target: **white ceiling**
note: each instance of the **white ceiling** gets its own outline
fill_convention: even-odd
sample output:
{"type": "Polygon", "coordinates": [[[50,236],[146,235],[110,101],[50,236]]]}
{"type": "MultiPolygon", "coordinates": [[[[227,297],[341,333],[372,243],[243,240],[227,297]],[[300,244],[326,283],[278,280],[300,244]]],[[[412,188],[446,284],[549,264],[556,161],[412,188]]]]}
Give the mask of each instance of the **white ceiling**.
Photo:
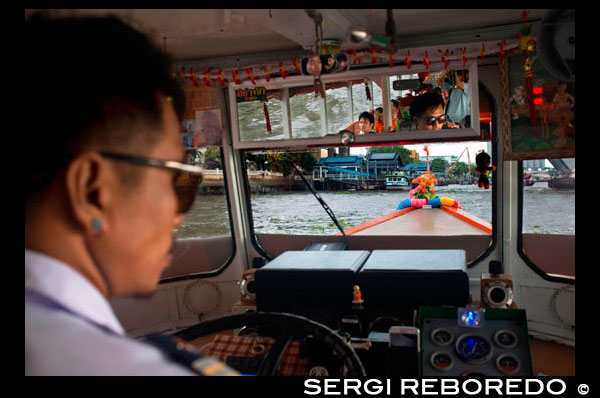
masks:
{"type": "MultiPolygon", "coordinates": [[[[285,51],[305,51],[315,44],[315,24],[304,10],[280,9],[151,9],[57,10],[44,10],[55,15],[94,15],[115,14],[151,35],[161,48],[166,42],[168,52],[178,61],[195,60],[227,56],[238,56],[285,51]]],[[[393,10],[398,42],[406,48],[417,42],[422,45],[434,44],[433,40],[467,40],[476,41],[482,33],[501,35],[518,31],[523,22],[522,9],[474,9],[470,10],[444,9],[393,10]]],[[[323,39],[337,39],[341,44],[342,49],[359,48],[359,45],[350,42],[346,36],[350,27],[364,27],[374,35],[385,35],[386,10],[352,10],[318,9],[323,18],[323,39]]],[[[529,10],[528,21],[541,21],[547,10],[529,10]]],[[[26,10],[26,17],[34,10],[26,10]]]]}

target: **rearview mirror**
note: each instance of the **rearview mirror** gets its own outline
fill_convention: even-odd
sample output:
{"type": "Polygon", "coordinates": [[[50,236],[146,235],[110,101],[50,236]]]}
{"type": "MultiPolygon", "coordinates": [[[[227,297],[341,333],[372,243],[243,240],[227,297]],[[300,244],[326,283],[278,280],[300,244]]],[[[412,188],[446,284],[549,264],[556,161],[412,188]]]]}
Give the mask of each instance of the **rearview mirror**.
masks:
{"type": "Polygon", "coordinates": [[[392,82],[393,89],[397,91],[410,90],[416,90],[420,85],[420,80],[418,79],[407,79],[403,80],[396,80],[392,82]]]}

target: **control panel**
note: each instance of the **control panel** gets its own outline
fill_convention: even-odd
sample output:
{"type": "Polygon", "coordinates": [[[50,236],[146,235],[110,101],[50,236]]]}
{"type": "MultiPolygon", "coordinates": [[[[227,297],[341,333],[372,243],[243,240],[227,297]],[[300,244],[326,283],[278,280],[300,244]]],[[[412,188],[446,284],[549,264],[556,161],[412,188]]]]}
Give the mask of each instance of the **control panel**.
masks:
{"type": "Polygon", "coordinates": [[[531,353],[529,344],[526,318],[523,310],[496,309],[463,310],[459,309],[436,309],[432,307],[421,316],[421,364],[423,376],[525,376],[532,375],[531,353]]]}

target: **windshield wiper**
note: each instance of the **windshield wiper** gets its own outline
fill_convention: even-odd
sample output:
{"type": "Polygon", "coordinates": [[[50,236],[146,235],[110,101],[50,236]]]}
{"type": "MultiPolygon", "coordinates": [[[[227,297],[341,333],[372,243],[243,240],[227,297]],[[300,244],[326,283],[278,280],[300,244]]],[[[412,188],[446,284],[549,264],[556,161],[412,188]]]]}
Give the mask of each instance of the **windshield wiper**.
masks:
{"type": "Polygon", "coordinates": [[[325,202],[318,194],[311,185],[302,174],[293,162],[292,165],[297,173],[301,178],[305,184],[313,194],[330,217],[334,223],[341,232],[343,236],[347,236],[346,235],[343,229],[340,225],[338,221],[333,212],[325,202]]]}

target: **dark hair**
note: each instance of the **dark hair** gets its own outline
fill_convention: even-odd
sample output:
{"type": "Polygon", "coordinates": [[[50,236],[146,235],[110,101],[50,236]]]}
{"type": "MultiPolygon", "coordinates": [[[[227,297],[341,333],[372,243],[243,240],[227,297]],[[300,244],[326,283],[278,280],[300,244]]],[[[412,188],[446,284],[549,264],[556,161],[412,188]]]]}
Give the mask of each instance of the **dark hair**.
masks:
{"type": "Polygon", "coordinates": [[[162,120],[161,95],[171,98],[179,120],[184,117],[185,101],[182,88],[172,75],[168,58],[147,36],[114,17],[72,17],[51,19],[38,14],[25,20],[24,67],[24,89],[28,119],[24,126],[29,147],[36,147],[36,160],[28,163],[26,201],[33,193],[43,191],[66,167],[71,157],[85,147],[131,150],[131,147],[147,149],[155,145],[160,136],[162,120]]]}
{"type": "Polygon", "coordinates": [[[367,111],[363,112],[359,115],[359,121],[361,118],[365,118],[369,120],[372,125],[374,122],[374,115],[367,111]]]}
{"type": "Polygon", "coordinates": [[[398,101],[394,99],[391,99],[391,101],[395,107],[398,107],[399,105],[398,101]]]}
{"type": "Polygon", "coordinates": [[[410,106],[409,112],[411,120],[418,116],[420,116],[426,111],[431,108],[436,108],[441,105],[443,109],[444,105],[444,101],[442,97],[438,94],[434,92],[430,92],[415,97],[410,106]]]}

